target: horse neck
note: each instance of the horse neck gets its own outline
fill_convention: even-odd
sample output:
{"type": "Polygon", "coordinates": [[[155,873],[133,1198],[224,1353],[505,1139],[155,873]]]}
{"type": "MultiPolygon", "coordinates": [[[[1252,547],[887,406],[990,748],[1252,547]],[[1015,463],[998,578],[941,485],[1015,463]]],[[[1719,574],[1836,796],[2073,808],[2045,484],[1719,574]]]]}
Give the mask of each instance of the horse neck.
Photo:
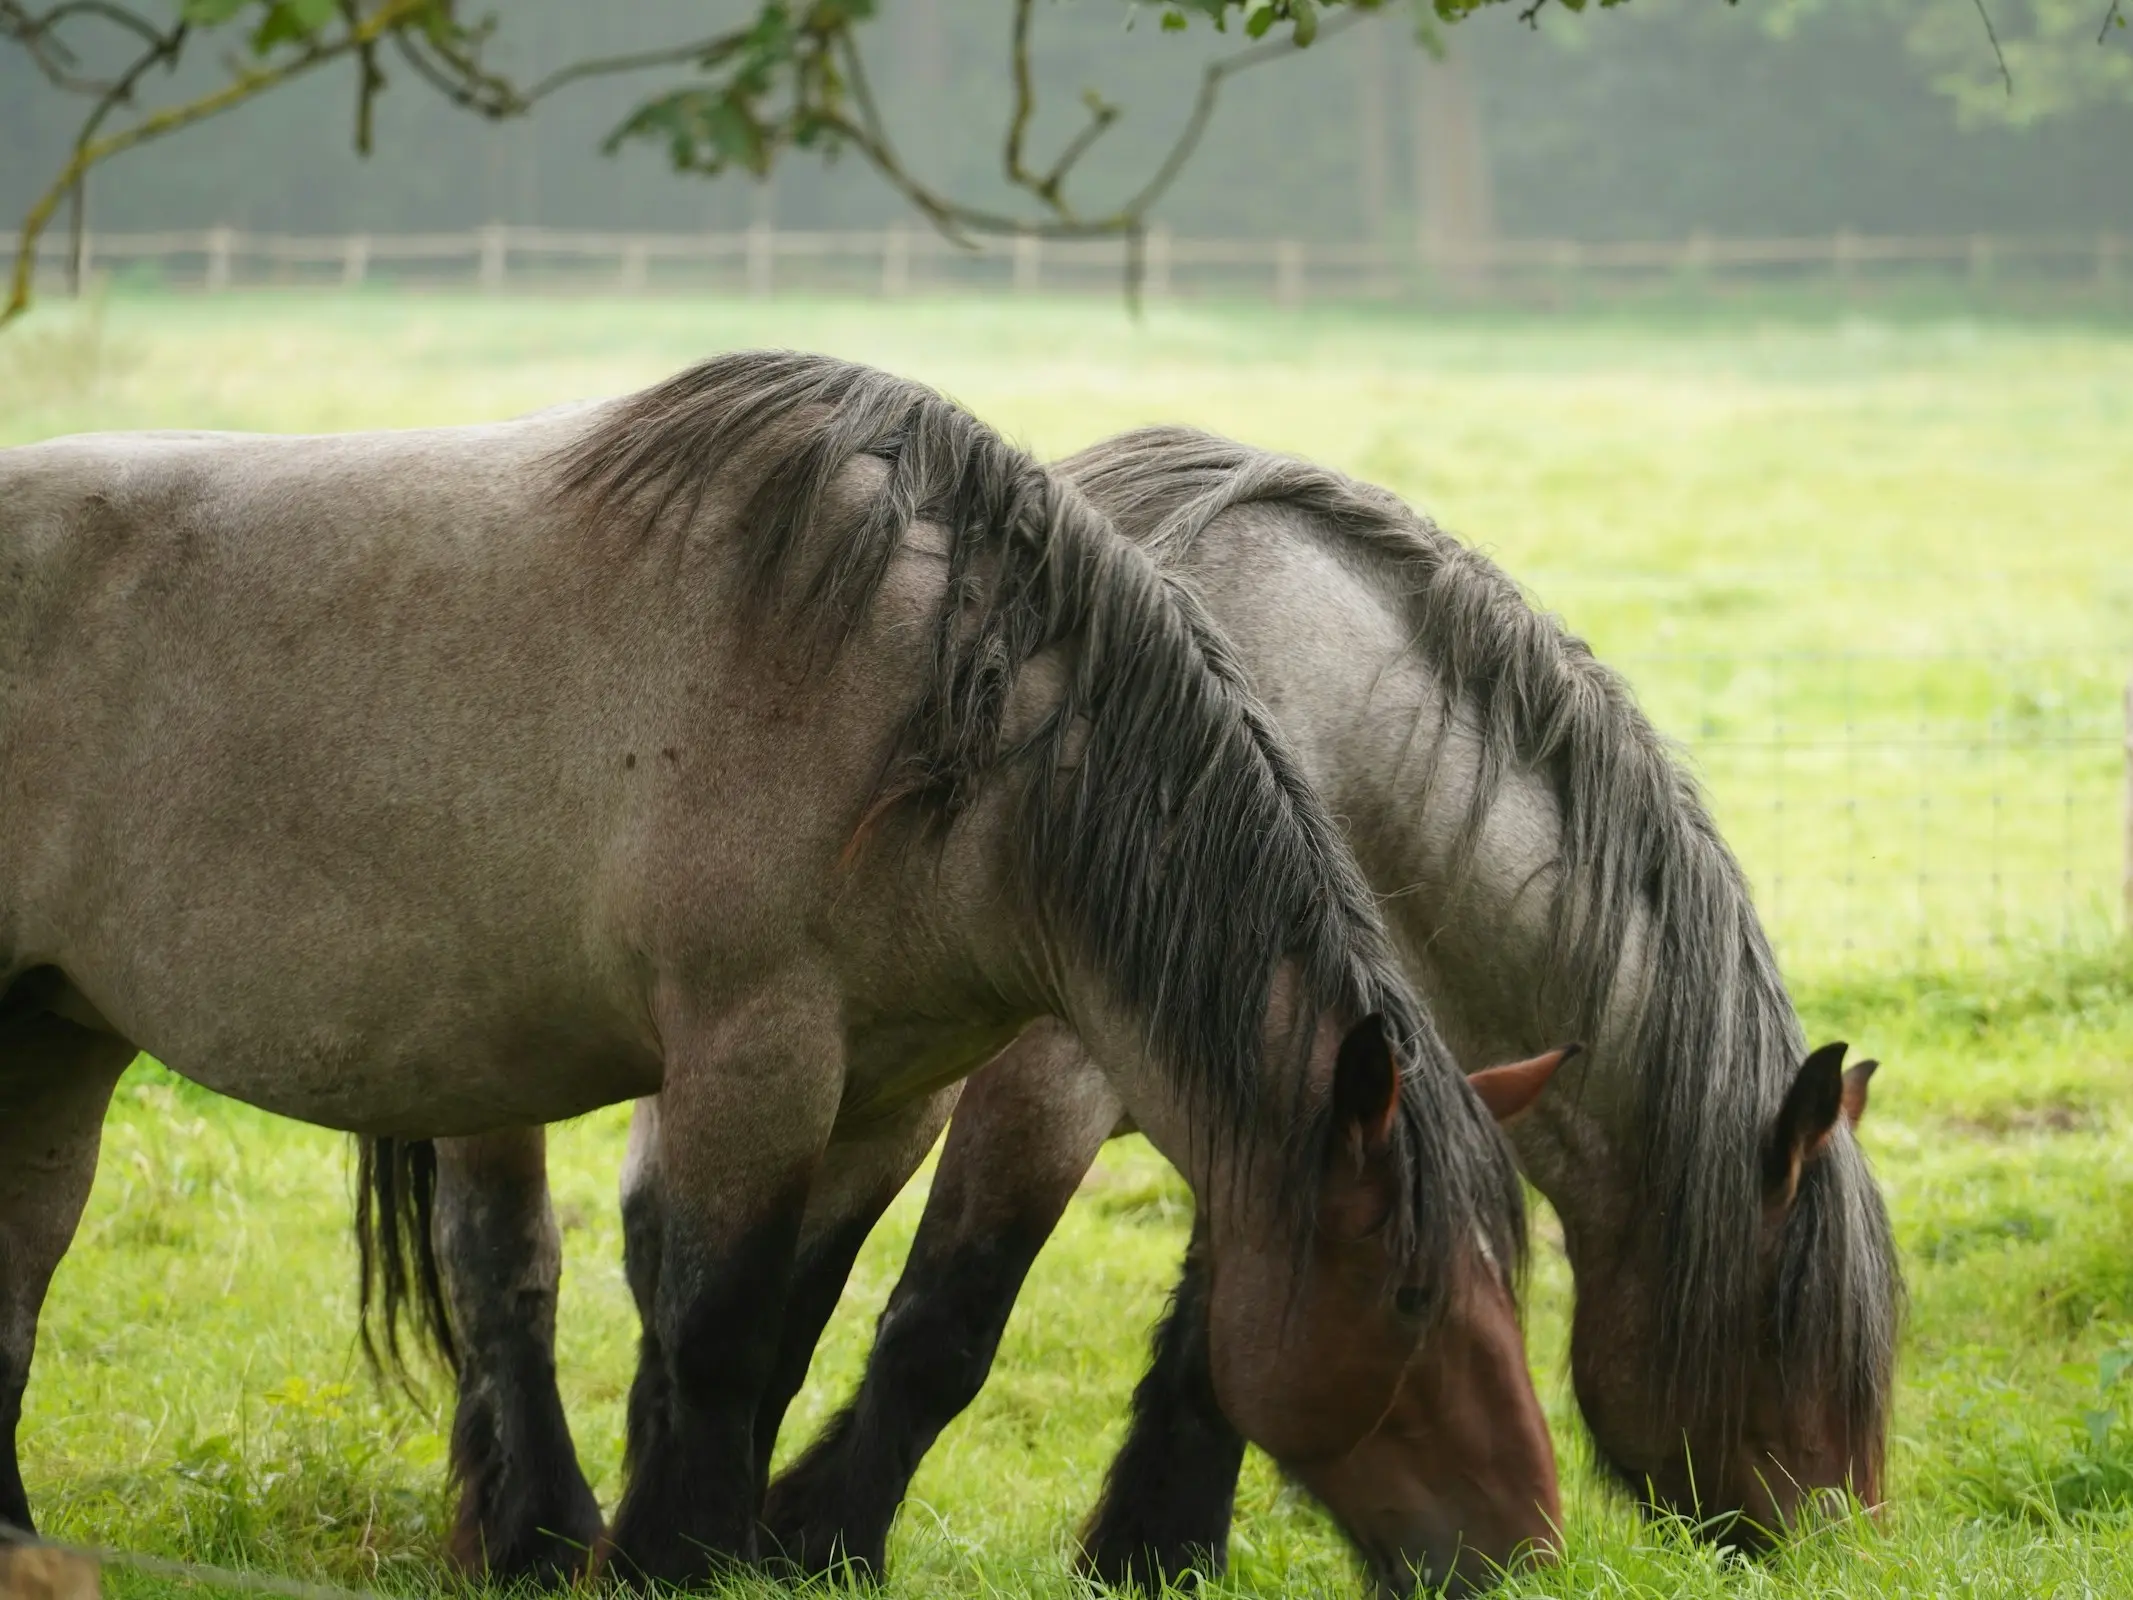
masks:
{"type": "Polygon", "coordinates": [[[1175,1167],[1197,1195],[1211,1193],[1210,1142],[1203,1135],[1207,1125],[1180,1093],[1176,1073],[1166,1071],[1149,1045],[1146,1027],[1118,1002],[1111,986],[1085,971],[1067,973],[1061,984],[1063,995],[1057,1011],[1069,1025],[1082,1053],[1098,1067],[1129,1122],[1175,1167]]]}
{"type": "MultiPolygon", "coordinates": [[[[1329,806],[1341,819],[1409,973],[1459,1063],[1470,1072],[1576,1040],[1587,1046],[1555,1093],[1510,1131],[1527,1175],[1563,1210],[1592,1210],[1602,1199],[1581,1194],[1600,1156],[1632,1160],[1639,1103],[1635,1056],[1627,1045],[1640,995],[1636,983],[1619,984],[1608,1015],[1594,1028],[1558,976],[1553,907],[1563,826],[1551,783],[1543,773],[1515,764],[1503,772],[1471,853],[1460,859],[1459,841],[1482,764],[1477,739],[1456,716],[1446,725],[1441,682],[1388,584],[1292,516],[1258,511],[1218,519],[1183,558],[1329,806]]],[[[1620,955],[1624,972],[1639,969],[1644,936],[1635,929],[1620,955]]]]}
{"type": "MultiPolygon", "coordinates": [[[[996,784],[945,836],[913,844],[911,836],[890,835],[871,856],[880,874],[862,893],[869,920],[870,988],[888,1009],[977,1019],[985,1030],[1006,1021],[1012,1032],[1041,1017],[1056,1017],[1072,1028],[1071,1038],[1041,1048],[1070,1050],[1095,1064],[1131,1120],[1195,1187],[1207,1180],[1207,1142],[1194,1136],[1195,1111],[1180,1094],[1178,1074],[1151,1049],[1144,1020],[1120,999],[1117,983],[1066,948],[1037,909],[1038,891],[1025,879],[1021,835],[1025,822],[1014,783],[996,784]]],[[[1073,1063],[1062,1059],[1059,1072],[1070,1075],[1073,1063]]]]}

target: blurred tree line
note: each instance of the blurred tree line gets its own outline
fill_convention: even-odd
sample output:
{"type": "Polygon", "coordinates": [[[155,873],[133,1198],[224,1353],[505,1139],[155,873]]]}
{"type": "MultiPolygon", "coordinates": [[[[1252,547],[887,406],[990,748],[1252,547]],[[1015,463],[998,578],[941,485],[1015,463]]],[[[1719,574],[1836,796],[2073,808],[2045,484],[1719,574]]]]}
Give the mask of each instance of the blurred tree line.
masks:
{"type": "MultiPolygon", "coordinates": [[[[1176,232],[1337,239],[1490,232],[1589,238],[1895,231],[2133,231],[2133,92],[2110,73],[2133,72],[2133,33],[2104,39],[2077,69],[2104,79],[2067,88],[2060,59],[2009,50],[2010,96],[1970,0],[1773,0],[1734,7],[1684,0],[1642,0],[1615,9],[1547,13],[1537,33],[1506,6],[1441,29],[1443,59],[1417,46],[1414,14],[1396,7],[1230,82],[1205,141],[1155,216],[1176,232]]],[[[488,123],[441,99],[387,57],[370,161],[352,154],[349,74],[318,74],[96,171],[88,191],[91,228],[233,226],[294,231],[460,229],[483,221],[648,229],[872,226],[910,213],[863,160],[783,156],[767,180],[676,174],[656,140],[600,149],[634,106],[687,72],[588,82],[557,94],[526,118],[488,123]]],[[[1200,62],[1239,43],[1199,25],[1175,34],[1113,0],[1051,0],[1034,13],[1035,151],[1057,150],[1086,120],[1082,91],[1094,88],[1122,114],[1086,158],[1076,182],[1099,198],[1134,186],[1183,125],[1200,62]]],[[[881,108],[911,168],[938,189],[1007,205],[1000,139],[1011,106],[1002,0],[888,0],[864,41],[881,108]]],[[[524,77],[583,56],[669,44],[748,13],[743,0],[507,0],[489,56],[524,77]]],[[[10,225],[63,164],[81,106],[47,86],[22,51],[0,49],[0,228],[10,225]]],[[[228,76],[224,58],[192,56],[158,95],[200,92],[228,76]]],[[[2103,14],[2084,0],[2067,14],[2092,34],[2103,14]]],[[[2065,0],[2021,0],[2040,17],[2065,0]]]]}

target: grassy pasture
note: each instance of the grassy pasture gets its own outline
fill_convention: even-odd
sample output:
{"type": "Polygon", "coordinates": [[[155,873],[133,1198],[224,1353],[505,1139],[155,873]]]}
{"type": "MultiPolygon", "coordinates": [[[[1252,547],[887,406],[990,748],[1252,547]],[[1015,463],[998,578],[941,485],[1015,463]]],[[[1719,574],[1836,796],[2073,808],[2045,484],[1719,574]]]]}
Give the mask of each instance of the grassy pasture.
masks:
{"type": "MultiPolygon", "coordinates": [[[[774,343],[829,349],[935,381],[1046,455],[1141,421],[1184,420],[1311,455],[1388,484],[1480,542],[1630,676],[1660,724],[1685,742],[1758,885],[1817,1037],[1844,1036],[1885,1059],[1866,1133],[1904,1242],[1912,1292],[1885,1526],[1822,1530],[1760,1566],[1734,1566],[1629,1516],[1585,1474],[1561,1360],[1568,1274],[1544,1246],[1534,1279],[1529,1338],[1565,1456],[1571,1560],[1516,1587],[1519,1595],[2133,1595],[2133,959],[2117,940],[2118,690],[2133,656],[2133,338],[2092,330],[1949,322],[1494,319],[1427,323],[1383,312],[1164,309],[1136,328],[1108,306],[1046,302],[699,303],[235,296],[219,300],[118,299],[91,316],[53,309],[0,341],[0,444],[101,427],[355,428],[484,419],[638,384],[712,348],[774,343]]],[[[121,1089],[89,1218],[52,1296],[23,1430],[32,1492],[51,1531],[109,1545],[422,1593],[443,1587],[437,1418],[368,1388],[352,1352],[346,1170],[339,1140],[227,1104],[143,1064],[121,1089]]],[[[1029,1285],[991,1387],[929,1460],[898,1531],[896,1594],[1066,1594],[1062,1551],[1095,1489],[1182,1235],[1184,1196],[1145,1146],[1114,1146],[1029,1285]]],[[[608,1112],[561,1129],[554,1144],[568,1259],[562,1366],[581,1451],[604,1499],[615,1493],[632,1332],[612,1200],[623,1120],[608,1112]]],[[[1236,1592],[1358,1592],[1324,1523],[1255,1460],[1238,1519],[1236,1592]]],[[[791,1451],[848,1391],[919,1208],[914,1189],[870,1245],[786,1435],[791,1451]]]]}

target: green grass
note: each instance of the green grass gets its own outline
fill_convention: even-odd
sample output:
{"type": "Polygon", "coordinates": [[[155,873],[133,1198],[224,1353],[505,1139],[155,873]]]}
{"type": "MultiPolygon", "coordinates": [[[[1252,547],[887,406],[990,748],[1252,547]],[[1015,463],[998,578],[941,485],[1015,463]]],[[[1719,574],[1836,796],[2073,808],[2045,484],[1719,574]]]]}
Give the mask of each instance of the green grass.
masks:
{"type": "MultiPolygon", "coordinates": [[[[1480,542],[1630,674],[1661,724],[1687,744],[1780,932],[1812,1029],[1883,1057],[1865,1138],[1888,1190],[1913,1289],[1884,1525],[1824,1529],[1758,1566],[1730,1563],[1628,1515],[1586,1472],[1561,1366],[1568,1274],[1544,1244],[1531,1295],[1531,1344],[1565,1459],[1571,1557],[1518,1595],[2133,1595],[2133,953],[2116,940],[2117,690],[2133,656],[2133,335],[2035,324],[1585,317],[1422,321],[1386,313],[1168,309],[1136,327],[1102,304],[480,301],[375,297],[115,300],[91,318],[55,309],[0,340],[0,444],[92,427],[346,428],[487,418],[640,383],[710,349],[756,342],[824,347],[934,380],[1046,454],[1143,420],[1186,420],[1316,456],[1390,484],[1480,542]]],[[[120,1090],[90,1217],[54,1288],[24,1430],[32,1492],[53,1532],[114,1546],[425,1594],[443,1587],[438,1418],[369,1387],[353,1349],[346,1163],[339,1140],[217,1100],[144,1066],[120,1090]]],[[[896,1536],[896,1594],[1067,1594],[1063,1550],[1098,1483],[1182,1236],[1184,1196],[1145,1146],[1113,1146],[1031,1280],[989,1389],[928,1461],[896,1536]]],[[[560,1130],[554,1149],[568,1260],[562,1368],[582,1455],[604,1499],[614,1496],[633,1332],[612,1202],[623,1120],[608,1112],[560,1130]]],[[[1239,1511],[1235,1593],[1360,1592],[1324,1522],[1254,1460],[1239,1511]]],[[[914,1190],[870,1244],[786,1434],[789,1451],[848,1393],[920,1206],[914,1190]]],[[[123,1578],[128,1597],[171,1586],[123,1578]]]]}

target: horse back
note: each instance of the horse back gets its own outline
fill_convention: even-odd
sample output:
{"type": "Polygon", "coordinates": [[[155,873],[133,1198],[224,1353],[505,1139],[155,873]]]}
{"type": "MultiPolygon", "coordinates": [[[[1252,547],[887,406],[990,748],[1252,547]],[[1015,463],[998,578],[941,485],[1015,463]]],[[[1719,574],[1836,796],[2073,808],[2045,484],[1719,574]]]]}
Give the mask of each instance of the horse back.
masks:
{"type": "Polygon", "coordinates": [[[426,1132],[579,1111],[657,1083],[641,991],[663,941],[718,959],[707,914],[763,951],[806,922],[870,750],[864,697],[800,696],[731,647],[716,547],[609,539],[561,504],[545,462],[584,420],[573,413],[481,428],[307,439],[98,435],[0,453],[0,895],[9,967],[55,965],[126,1036],[211,1086],[321,1122],[390,1127],[398,1099],[426,1104],[426,1132]],[[527,1058],[550,1061],[549,1083],[522,1081],[527,1058]],[[823,749],[813,773],[792,760],[810,742],[823,749]]]}

